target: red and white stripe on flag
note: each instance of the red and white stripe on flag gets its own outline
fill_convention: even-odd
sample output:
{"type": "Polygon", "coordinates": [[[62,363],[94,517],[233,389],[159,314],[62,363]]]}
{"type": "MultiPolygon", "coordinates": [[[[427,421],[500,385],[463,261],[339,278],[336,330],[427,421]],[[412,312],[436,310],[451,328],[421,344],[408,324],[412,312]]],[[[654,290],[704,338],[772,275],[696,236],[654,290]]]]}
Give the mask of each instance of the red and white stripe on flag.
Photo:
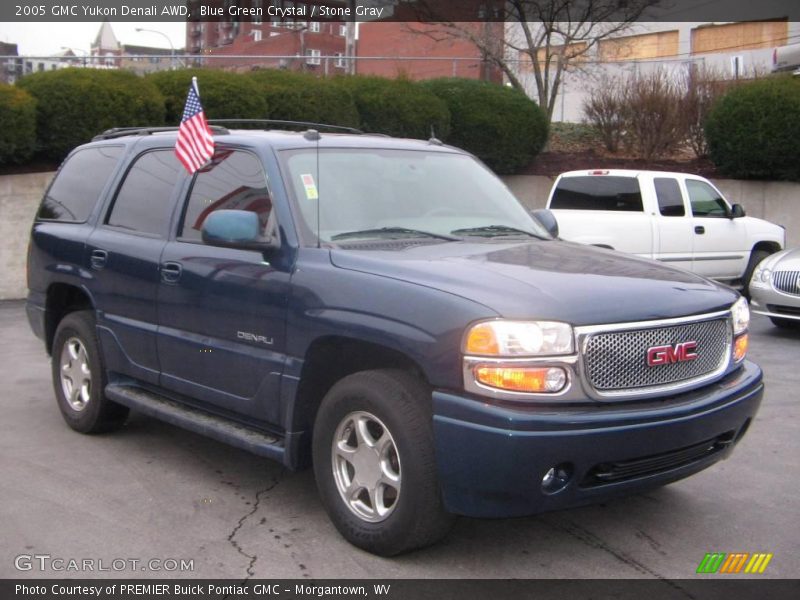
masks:
{"type": "Polygon", "coordinates": [[[214,142],[212,133],[208,125],[200,100],[196,78],[193,77],[189,91],[176,142],[175,151],[177,157],[191,175],[201,168],[210,160],[214,153],[214,142]]]}

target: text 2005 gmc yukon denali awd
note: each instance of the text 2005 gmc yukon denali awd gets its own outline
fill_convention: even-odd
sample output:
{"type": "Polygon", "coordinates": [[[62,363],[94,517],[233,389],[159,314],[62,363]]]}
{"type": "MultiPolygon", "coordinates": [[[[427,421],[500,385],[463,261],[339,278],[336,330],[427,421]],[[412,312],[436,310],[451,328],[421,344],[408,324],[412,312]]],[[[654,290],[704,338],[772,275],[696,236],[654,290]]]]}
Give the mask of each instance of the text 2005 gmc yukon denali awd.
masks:
{"type": "Polygon", "coordinates": [[[175,132],[108,132],[68,156],[47,192],[32,230],[28,262],[30,324],[51,354],[55,395],[66,422],[86,434],[120,427],[131,408],[298,468],[312,462],[323,504],[339,531],[354,545],[388,556],[431,543],[445,534],[454,516],[512,517],[593,502],[675,481],[727,457],[755,417],[763,392],[761,370],[746,359],[749,308],[737,293],[693,274],[647,260],[554,239],[543,224],[527,213],[498,179],[470,155],[439,143],[363,135],[268,131],[230,131],[217,127],[214,161],[190,177],[174,157],[175,132]]]}

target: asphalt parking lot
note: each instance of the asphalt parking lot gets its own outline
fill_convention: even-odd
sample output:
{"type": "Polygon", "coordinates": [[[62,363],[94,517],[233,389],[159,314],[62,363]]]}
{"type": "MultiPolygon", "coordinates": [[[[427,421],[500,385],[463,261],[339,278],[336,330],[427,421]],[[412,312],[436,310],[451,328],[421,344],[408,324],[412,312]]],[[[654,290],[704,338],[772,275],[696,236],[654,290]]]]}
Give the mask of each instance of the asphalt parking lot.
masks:
{"type": "Polygon", "coordinates": [[[698,475],[656,491],[597,506],[513,520],[460,519],[449,537],[437,546],[394,559],[380,559],[353,548],[338,535],[319,503],[311,471],[288,473],[280,465],[140,415],[133,415],[122,432],[90,437],[74,433],[63,422],[53,397],[48,359],[41,344],[28,329],[22,302],[0,302],[0,379],[3,383],[0,433],[0,578],[65,576],[65,572],[16,569],[15,556],[44,555],[67,560],[142,561],[118,572],[66,574],[70,576],[256,578],[692,578],[706,552],[769,552],[775,555],[762,577],[794,578],[800,570],[800,335],[775,329],[766,318],[754,316],[750,356],[765,369],[767,390],[758,418],[731,458],[698,475]],[[190,572],[140,570],[150,560],[193,560],[190,572]]]}

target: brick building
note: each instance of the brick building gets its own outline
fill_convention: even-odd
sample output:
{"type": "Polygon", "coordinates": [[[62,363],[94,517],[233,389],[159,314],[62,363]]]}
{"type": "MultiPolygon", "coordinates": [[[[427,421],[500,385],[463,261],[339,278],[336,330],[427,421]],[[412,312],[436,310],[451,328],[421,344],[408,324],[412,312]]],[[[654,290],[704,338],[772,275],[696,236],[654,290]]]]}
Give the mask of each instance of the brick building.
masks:
{"type": "MultiPolygon", "coordinates": [[[[197,65],[243,71],[266,67],[308,71],[331,75],[347,71],[348,62],[345,57],[350,27],[343,23],[335,22],[321,22],[309,20],[310,7],[317,2],[293,2],[281,0],[249,0],[238,4],[261,10],[263,15],[249,17],[249,20],[235,21],[228,19],[215,21],[191,22],[187,23],[186,46],[188,53],[204,56],[194,60],[197,65]],[[284,17],[269,16],[270,7],[279,7],[283,9],[296,9],[301,15],[284,17]]],[[[323,4],[345,6],[346,2],[329,1],[323,4]]]]}

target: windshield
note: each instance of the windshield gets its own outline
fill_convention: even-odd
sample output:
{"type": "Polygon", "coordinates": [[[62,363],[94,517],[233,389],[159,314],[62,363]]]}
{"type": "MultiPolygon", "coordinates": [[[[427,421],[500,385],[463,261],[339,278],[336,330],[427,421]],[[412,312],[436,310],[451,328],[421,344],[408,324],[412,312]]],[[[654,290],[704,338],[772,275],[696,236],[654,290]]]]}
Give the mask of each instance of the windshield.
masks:
{"type": "Polygon", "coordinates": [[[493,238],[497,237],[550,238],[543,227],[525,210],[497,177],[470,156],[455,153],[369,149],[321,149],[318,169],[316,150],[296,150],[282,152],[282,160],[308,241],[316,243],[317,215],[320,211],[320,241],[340,243],[362,239],[428,239],[433,242],[452,241],[468,237],[493,238]]]}

